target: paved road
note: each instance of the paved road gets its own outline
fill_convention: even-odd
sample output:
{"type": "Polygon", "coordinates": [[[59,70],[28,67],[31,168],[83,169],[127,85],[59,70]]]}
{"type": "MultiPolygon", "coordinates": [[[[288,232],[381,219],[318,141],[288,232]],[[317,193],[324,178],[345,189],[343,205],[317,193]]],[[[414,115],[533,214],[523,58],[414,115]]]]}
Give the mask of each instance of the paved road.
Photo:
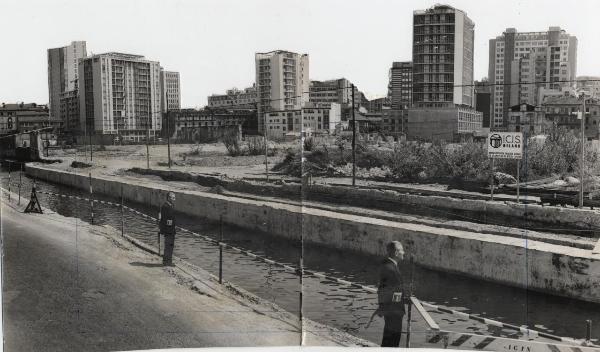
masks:
{"type": "Polygon", "coordinates": [[[292,324],[260,314],[235,300],[219,295],[208,287],[199,294],[178,283],[178,278],[170,268],[162,268],[151,255],[124,246],[75,219],[62,217],[56,214],[32,215],[19,213],[2,202],[1,217],[4,252],[3,313],[5,341],[5,351],[100,351],[159,348],[226,346],[295,345],[300,338],[292,324]]]}

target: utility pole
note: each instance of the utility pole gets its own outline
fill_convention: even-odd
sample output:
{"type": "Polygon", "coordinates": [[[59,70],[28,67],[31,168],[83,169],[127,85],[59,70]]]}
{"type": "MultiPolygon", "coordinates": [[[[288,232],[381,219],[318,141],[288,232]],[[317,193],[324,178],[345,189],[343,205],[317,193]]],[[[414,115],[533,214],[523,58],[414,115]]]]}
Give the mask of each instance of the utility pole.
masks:
{"type": "Polygon", "coordinates": [[[169,169],[171,168],[171,164],[170,145],[170,134],[171,136],[170,129],[170,115],[169,111],[167,111],[166,116],[167,116],[166,120],[167,126],[167,138],[168,156],[168,165],[169,169]]]}
{"type": "Polygon", "coordinates": [[[580,167],[580,187],[579,204],[580,209],[583,207],[584,191],[584,157],[585,135],[585,128],[586,106],[586,100],[585,93],[582,94],[583,100],[583,110],[581,114],[581,144],[580,167]]]}
{"type": "MultiPolygon", "coordinates": [[[[148,100],[148,114],[146,120],[146,143],[147,169],[149,169],[149,140],[150,132],[149,125],[151,118],[151,97],[149,93],[148,100]]],[[[148,86],[148,93],[149,91],[150,90],[148,86]]]]}
{"type": "Polygon", "coordinates": [[[89,127],[88,125],[89,144],[90,150],[90,162],[94,161],[93,160],[93,154],[92,137],[92,131],[91,126],[93,122],[94,121],[90,122],[92,123],[88,122],[89,127]]]}
{"type": "Polygon", "coordinates": [[[356,186],[356,130],[355,107],[355,102],[354,85],[353,82],[351,86],[352,92],[352,115],[353,127],[352,150],[352,158],[353,162],[352,173],[352,186],[356,186]]]}
{"type": "Polygon", "coordinates": [[[263,122],[264,134],[265,154],[265,162],[266,178],[266,182],[269,182],[269,177],[268,158],[268,148],[267,129],[267,125],[266,112],[263,112],[263,122]]]}

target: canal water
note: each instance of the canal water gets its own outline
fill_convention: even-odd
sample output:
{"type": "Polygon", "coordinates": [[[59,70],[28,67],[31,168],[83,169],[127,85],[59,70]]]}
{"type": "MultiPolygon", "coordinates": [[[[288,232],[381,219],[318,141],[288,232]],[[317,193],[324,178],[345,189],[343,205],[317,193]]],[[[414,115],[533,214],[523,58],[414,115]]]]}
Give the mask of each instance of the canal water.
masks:
{"type": "MultiPolygon", "coordinates": [[[[525,325],[531,328],[561,336],[580,338],[585,337],[585,319],[594,320],[593,336],[600,336],[600,305],[538,293],[452,274],[414,267],[404,262],[402,270],[406,273],[412,273],[415,296],[424,301],[516,325],[525,325]]],[[[368,329],[367,324],[378,302],[375,294],[329,281],[307,276],[304,280],[303,316],[375,342],[380,343],[383,326],[382,318],[376,318],[368,329]]],[[[224,280],[231,282],[295,314],[299,313],[299,278],[293,273],[284,269],[226,249],[224,253],[224,280]]],[[[368,285],[377,285],[377,268],[381,258],[308,244],[304,244],[304,261],[305,269],[324,273],[350,281],[368,285]]],[[[301,244],[264,233],[251,231],[226,225],[223,229],[225,242],[279,262],[298,267],[301,244]]],[[[218,273],[218,247],[186,232],[178,232],[176,240],[175,255],[214,274],[218,273]]],[[[442,329],[498,336],[519,337],[519,333],[444,314],[433,314],[442,329]]],[[[90,221],[90,207],[87,201],[51,196],[39,193],[41,205],[63,215],[90,221]]],[[[125,210],[125,232],[141,241],[156,245],[157,227],[147,219],[132,212],[125,210]]],[[[219,224],[205,219],[181,214],[178,219],[180,226],[215,239],[219,239],[219,224]]],[[[110,225],[121,230],[121,213],[120,208],[95,202],[94,207],[94,223],[110,225]]],[[[38,180],[38,190],[88,197],[86,192],[38,180]]],[[[158,209],[140,204],[124,204],[156,218],[158,209]]],[[[28,198],[32,181],[23,175],[22,202],[28,198]]],[[[12,172],[11,190],[17,193],[18,173],[12,172]]],[[[0,172],[2,187],[7,188],[7,173],[5,169],[0,172]]],[[[95,199],[119,202],[119,199],[94,195],[95,199]]]]}

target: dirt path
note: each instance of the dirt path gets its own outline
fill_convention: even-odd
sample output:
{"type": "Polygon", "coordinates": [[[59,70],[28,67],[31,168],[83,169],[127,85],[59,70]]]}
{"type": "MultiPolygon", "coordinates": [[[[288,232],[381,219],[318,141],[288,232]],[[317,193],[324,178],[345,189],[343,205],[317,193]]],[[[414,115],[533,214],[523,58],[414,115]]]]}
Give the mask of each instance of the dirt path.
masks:
{"type": "MultiPolygon", "coordinates": [[[[191,273],[187,270],[162,267],[155,256],[145,252],[123,239],[111,228],[89,225],[77,219],[64,217],[46,210],[46,214],[23,214],[3,199],[1,217],[4,254],[3,314],[6,351],[97,351],[183,347],[299,345],[300,337],[297,318],[260,301],[253,302],[214,283],[209,274],[200,269],[191,273]]],[[[312,345],[356,345],[360,340],[332,330],[311,325],[311,331],[321,331],[307,334],[305,342],[312,345]]]]}

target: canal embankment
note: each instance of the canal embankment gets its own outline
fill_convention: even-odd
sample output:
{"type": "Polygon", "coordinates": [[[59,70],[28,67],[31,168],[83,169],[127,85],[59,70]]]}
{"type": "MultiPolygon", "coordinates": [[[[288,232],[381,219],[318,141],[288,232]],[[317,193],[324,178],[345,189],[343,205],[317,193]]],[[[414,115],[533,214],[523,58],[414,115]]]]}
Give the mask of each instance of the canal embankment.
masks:
{"type": "MultiPolygon", "coordinates": [[[[527,239],[526,231],[521,238],[435,227],[419,224],[401,222],[279,203],[240,198],[213,193],[190,190],[175,190],[178,199],[176,207],[179,212],[216,220],[222,217],[225,222],[249,229],[254,229],[290,239],[301,240],[349,251],[380,255],[384,253],[385,244],[391,240],[402,240],[414,261],[424,267],[445,272],[451,272],[499,283],[592,302],[600,303],[600,256],[587,249],[570,247],[527,239]]],[[[133,180],[106,175],[92,176],[93,192],[118,197],[122,193],[125,200],[157,206],[164,200],[165,193],[171,189],[168,185],[150,180],[133,180]]],[[[87,175],[56,170],[40,165],[28,165],[27,172],[31,176],[85,190],[89,189],[90,180],[87,175]]],[[[581,221],[587,217],[597,220],[597,216],[592,212],[580,216],[581,221]]]]}
{"type": "MultiPolygon", "coordinates": [[[[109,226],[92,225],[77,218],[62,216],[45,207],[44,214],[23,214],[26,202],[17,205],[17,194],[12,193],[9,200],[5,190],[2,199],[2,210],[5,274],[4,286],[5,298],[5,339],[8,346],[31,346],[33,350],[44,349],[50,341],[55,350],[87,350],[93,346],[107,350],[223,346],[264,346],[299,345],[301,336],[298,317],[232,283],[219,284],[217,278],[201,268],[175,257],[175,267],[163,267],[154,246],[142,242],[109,226]],[[78,308],[78,329],[72,329],[72,316],[56,313],[61,311],[70,312],[78,308]],[[53,326],[64,327],[61,332],[47,326],[47,318],[55,322],[53,326]],[[26,302],[36,300],[36,309],[27,308],[26,302]],[[27,319],[29,328],[24,331],[18,327],[25,323],[22,319],[27,319]],[[58,334],[66,337],[60,341],[53,338],[58,334]]],[[[304,344],[326,346],[374,346],[374,344],[325,325],[303,319],[304,344]]]]}

